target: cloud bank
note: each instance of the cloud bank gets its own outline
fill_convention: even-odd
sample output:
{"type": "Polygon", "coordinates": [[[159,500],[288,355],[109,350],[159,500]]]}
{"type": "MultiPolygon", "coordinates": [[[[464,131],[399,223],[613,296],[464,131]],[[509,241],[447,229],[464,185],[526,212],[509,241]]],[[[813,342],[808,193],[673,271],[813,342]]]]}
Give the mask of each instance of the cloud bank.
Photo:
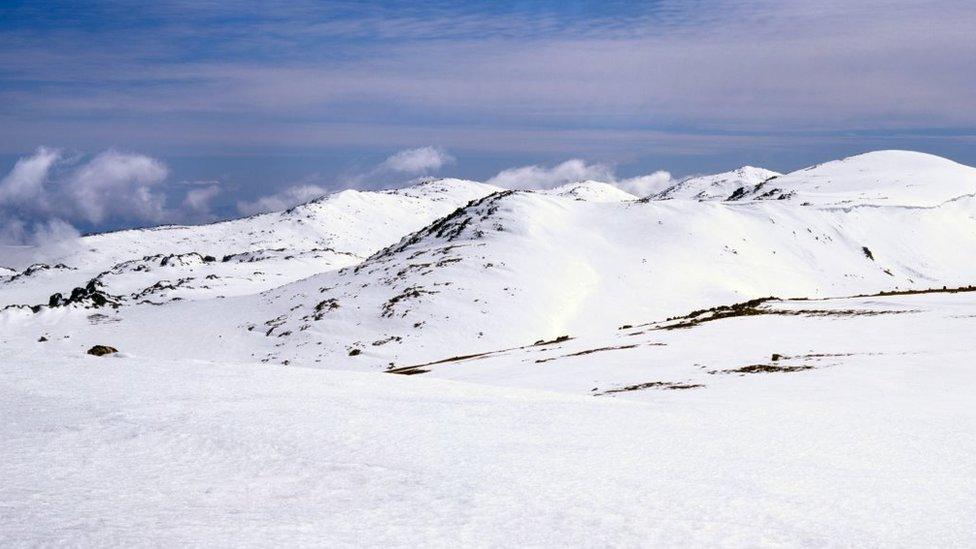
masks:
{"type": "Polygon", "coordinates": [[[279,192],[262,197],[254,201],[238,201],[237,206],[238,212],[245,215],[251,215],[287,209],[300,204],[313,200],[329,193],[327,188],[313,184],[301,184],[289,187],[279,192]]]}
{"type": "Polygon", "coordinates": [[[454,158],[443,149],[430,146],[400,151],[389,157],[378,167],[378,171],[390,171],[411,174],[422,174],[437,171],[443,166],[454,162],[454,158]]]}
{"type": "MultiPolygon", "coordinates": [[[[226,192],[220,182],[211,180],[174,183],[168,180],[171,171],[163,161],[142,154],[110,150],[87,156],[50,147],[39,147],[31,155],[21,158],[0,181],[0,244],[44,244],[78,237],[79,231],[74,227],[81,225],[97,229],[107,226],[128,227],[174,223],[197,223],[215,220],[213,201],[226,192]]],[[[529,165],[505,169],[487,179],[487,183],[511,189],[547,189],[568,183],[590,180],[610,183],[639,197],[661,190],[673,181],[669,172],[659,171],[633,178],[619,178],[611,165],[574,158],[551,166],[529,165]]],[[[435,172],[456,161],[445,149],[434,147],[419,147],[396,152],[354,179],[358,183],[377,179],[386,185],[402,183],[404,178],[435,172]]],[[[317,175],[312,175],[266,195],[236,202],[236,213],[248,215],[284,210],[349,186],[348,178],[326,183],[317,175]]]]}
{"type": "Polygon", "coordinates": [[[578,181],[595,180],[607,182],[614,179],[613,170],[608,166],[601,164],[588,164],[580,159],[571,159],[550,168],[537,165],[532,165],[515,168],[505,169],[485,182],[509,189],[548,189],[566,183],[578,181]]]}
{"type": "MultiPolygon", "coordinates": [[[[389,156],[382,162],[363,172],[351,174],[340,178],[339,187],[360,188],[378,182],[389,185],[390,181],[383,180],[391,176],[398,178],[394,182],[398,184],[403,176],[416,176],[434,173],[446,165],[452,164],[456,161],[447,151],[439,147],[427,146],[402,150],[389,156]]],[[[237,211],[244,215],[250,215],[286,209],[328,194],[334,185],[319,184],[314,182],[319,177],[311,177],[275,193],[250,201],[237,201],[237,211]]]]}
{"type": "Polygon", "coordinates": [[[563,184],[591,180],[612,184],[625,191],[640,197],[647,196],[663,189],[672,183],[672,175],[666,171],[657,171],[651,174],[630,178],[618,179],[612,167],[599,163],[589,164],[581,159],[571,159],[551,167],[531,165],[503,170],[485,182],[509,189],[549,189],[563,184]]]}
{"type": "Polygon", "coordinates": [[[209,201],[220,191],[215,185],[188,191],[180,209],[167,208],[167,197],[163,188],[170,171],[163,162],[145,155],[111,150],[89,157],[67,153],[60,149],[41,146],[30,156],[19,159],[9,173],[0,180],[0,243],[35,244],[76,237],[78,232],[72,225],[102,226],[109,223],[125,226],[132,226],[170,222],[179,219],[198,219],[209,215],[209,201]]]}

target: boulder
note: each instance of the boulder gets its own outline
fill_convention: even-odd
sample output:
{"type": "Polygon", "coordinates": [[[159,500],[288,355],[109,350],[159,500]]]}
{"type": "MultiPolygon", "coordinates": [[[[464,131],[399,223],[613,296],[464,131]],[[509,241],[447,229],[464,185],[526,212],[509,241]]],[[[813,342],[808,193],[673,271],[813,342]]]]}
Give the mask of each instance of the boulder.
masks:
{"type": "Polygon", "coordinates": [[[112,347],[103,345],[95,345],[88,350],[87,354],[95,356],[101,356],[110,354],[118,352],[118,350],[112,347]]]}

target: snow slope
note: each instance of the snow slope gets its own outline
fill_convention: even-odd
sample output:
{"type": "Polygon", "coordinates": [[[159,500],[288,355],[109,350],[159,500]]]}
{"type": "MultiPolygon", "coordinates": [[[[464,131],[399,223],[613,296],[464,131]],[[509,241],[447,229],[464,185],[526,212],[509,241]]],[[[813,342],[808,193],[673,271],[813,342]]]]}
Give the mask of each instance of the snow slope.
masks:
{"type": "MultiPolygon", "coordinates": [[[[919,310],[915,313],[841,317],[767,316],[721,320],[669,333],[674,355],[643,363],[612,352],[504,370],[498,360],[445,365],[430,374],[405,376],[156,359],[134,356],[93,358],[36,343],[29,355],[0,345],[0,478],[0,535],[5,545],[464,546],[972,546],[976,540],[971,518],[976,514],[976,450],[971,337],[976,304],[971,294],[900,297],[799,305],[805,308],[919,310]],[[429,375],[463,376],[495,384],[543,386],[598,375],[624,364],[634,380],[685,380],[695,366],[668,364],[677,354],[711,368],[739,366],[761,348],[765,351],[831,351],[839,355],[816,361],[817,369],[794,372],[702,375],[707,387],[682,390],[649,389],[592,398],[432,379],[429,375]],[[751,349],[734,350],[744,339],[751,349]]],[[[647,359],[670,347],[645,347],[647,359]]]]}
{"type": "Polygon", "coordinates": [[[145,296],[135,295],[159,282],[169,286],[189,277],[193,291],[177,293],[181,297],[211,297],[254,293],[314,274],[353,264],[468,202],[500,189],[493,186],[464,180],[448,179],[421,182],[405,189],[378,192],[347,190],[335,193],[288,210],[200,226],[170,226],[105,233],[40,248],[0,247],[3,264],[24,270],[31,264],[43,266],[65,265],[67,269],[55,270],[46,268],[12,282],[0,283],[0,305],[46,303],[53,292],[67,293],[101,274],[107,292],[138,300],[145,296]],[[209,255],[218,260],[233,256],[233,262],[216,261],[201,265],[198,259],[209,255]],[[158,269],[164,257],[176,255],[166,269],[158,269]],[[137,276],[120,276],[122,271],[140,269],[137,276]],[[194,268],[183,264],[188,257],[194,268]]]}
{"type": "Polygon", "coordinates": [[[609,203],[580,202],[521,192],[489,196],[352,268],[321,275],[264,294],[255,310],[267,311],[258,328],[283,345],[268,358],[306,361],[321,358],[325,363],[376,368],[514,346],[585,332],[595,326],[617,326],[661,319],[704,307],[766,296],[795,297],[841,296],[897,289],[967,285],[976,278],[976,199],[967,198],[930,209],[909,210],[897,208],[826,209],[763,201],[740,203],[672,201],[609,203]]]}
{"type": "Polygon", "coordinates": [[[610,184],[590,180],[581,182],[571,183],[556,187],[542,192],[546,194],[571,198],[582,201],[597,202],[621,202],[637,200],[637,196],[624,191],[617,187],[610,184]]]}
{"type": "Polygon", "coordinates": [[[694,200],[723,200],[727,199],[740,188],[753,188],[771,178],[783,175],[770,170],[749,166],[744,166],[735,170],[718,174],[692,177],[684,179],[651,197],[648,200],[685,199],[694,200]]]}
{"type": "Polygon", "coordinates": [[[886,205],[899,206],[932,207],[961,196],[973,196],[976,191],[976,168],[962,165],[934,155],[908,151],[889,150],[867,153],[806,168],[768,181],[753,188],[734,198],[739,200],[760,199],[791,199],[805,204],[843,206],[886,205]]]}

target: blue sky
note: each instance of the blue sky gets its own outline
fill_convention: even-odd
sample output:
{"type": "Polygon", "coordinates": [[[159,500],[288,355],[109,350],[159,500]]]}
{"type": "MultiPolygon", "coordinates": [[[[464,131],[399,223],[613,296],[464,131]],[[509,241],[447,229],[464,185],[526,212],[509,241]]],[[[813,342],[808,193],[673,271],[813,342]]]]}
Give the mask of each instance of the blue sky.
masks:
{"type": "MultiPolygon", "coordinates": [[[[970,1],[704,1],[612,2],[301,2],[4,2],[0,7],[0,172],[8,175],[18,161],[37,156],[39,146],[60,151],[33,200],[80,183],[78,171],[107,152],[147,157],[164,166],[166,176],[105,169],[134,179],[128,187],[149,186],[162,213],[150,218],[116,212],[95,221],[64,206],[27,207],[26,194],[0,205],[0,218],[17,218],[24,226],[55,216],[85,230],[167,221],[193,221],[241,213],[243,204],[298,186],[320,189],[384,186],[427,173],[487,179],[504,169],[527,165],[554,166],[571,158],[610,168],[618,178],[667,170],[676,175],[720,171],[751,163],[782,171],[872,149],[897,148],[922,150],[976,165],[976,9],[970,1]],[[417,171],[384,169],[385,160],[399,151],[435,147],[451,160],[417,171]],[[186,210],[187,188],[213,187],[205,212],[186,210]]],[[[129,161],[127,170],[152,164],[129,161]]]]}

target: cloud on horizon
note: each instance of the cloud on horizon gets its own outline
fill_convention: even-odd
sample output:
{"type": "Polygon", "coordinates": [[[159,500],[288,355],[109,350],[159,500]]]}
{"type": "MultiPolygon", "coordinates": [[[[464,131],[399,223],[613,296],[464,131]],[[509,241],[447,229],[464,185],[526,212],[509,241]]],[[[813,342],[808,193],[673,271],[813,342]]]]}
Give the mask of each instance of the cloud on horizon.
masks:
{"type": "Polygon", "coordinates": [[[75,224],[97,227],[111,223],[127,226],[155,225],[175,221],[200,221],[210,219],[209,201],[220,191],[215,184],[188,190],[180,208],[174,209],[167,206],[167,194],[163,191],[170,170],[163,162],[142,154],[108,150],[90,157],[68,153],[60,149],[42,146],[31,155],[18,160],[10,171],[0,181],[0,243],[35,244],[76,237],[78,233],[75,224]]]}
{"type": "MultiPolygon", "coordinates": [[[[370,169],[360,173],[347,174],[331,182],[325,182],[316,174],[307,177],[276,192],[251,201],[237,201],[237,212],[246,215],[251,215],[286,209],[317,198],[343,188],[361,188],[375,182],[379,178],[393,175],[397,177],[422,175],[433,173],[446,165],[454,163],[455,159],[442,148],[427,146],[399,151],[389,156],[382,162],[370,169]]],[[[397,179],[394,183],[401,183],[403,179],[397,179]]]]}
{"type": "Polygon", "coordinates": [[[672,173],[661,170],[652,173],[631,178],[618,178],[612,167],[598,163],[588,163],[581,159],[571,159],[550,167],[532,165],[506,169],[486,181],[487,183],[510,189],[549,189],[563,184],[591,180],[611,184],[636,196],[644,197],[664,189],[673,182],[672,173]]]}
{"type": "Polygon", "coordinates": [[[326,195],[330,192],[327,188],[313,184],[293,185],[273,194],[261,197],[253,201],[237,201],[237,211],[244,215],[251,215],[275,211],[284,210],[326,195]]]}
{"type": "Polygon", "coordinates": [[[410,174],[423,174],[436,171],[445,165],[452,163],[456,160],[441,148],[430,146],[400,151],[389,157],[378,167],[378,171],[389,171],[410,174]]]}

